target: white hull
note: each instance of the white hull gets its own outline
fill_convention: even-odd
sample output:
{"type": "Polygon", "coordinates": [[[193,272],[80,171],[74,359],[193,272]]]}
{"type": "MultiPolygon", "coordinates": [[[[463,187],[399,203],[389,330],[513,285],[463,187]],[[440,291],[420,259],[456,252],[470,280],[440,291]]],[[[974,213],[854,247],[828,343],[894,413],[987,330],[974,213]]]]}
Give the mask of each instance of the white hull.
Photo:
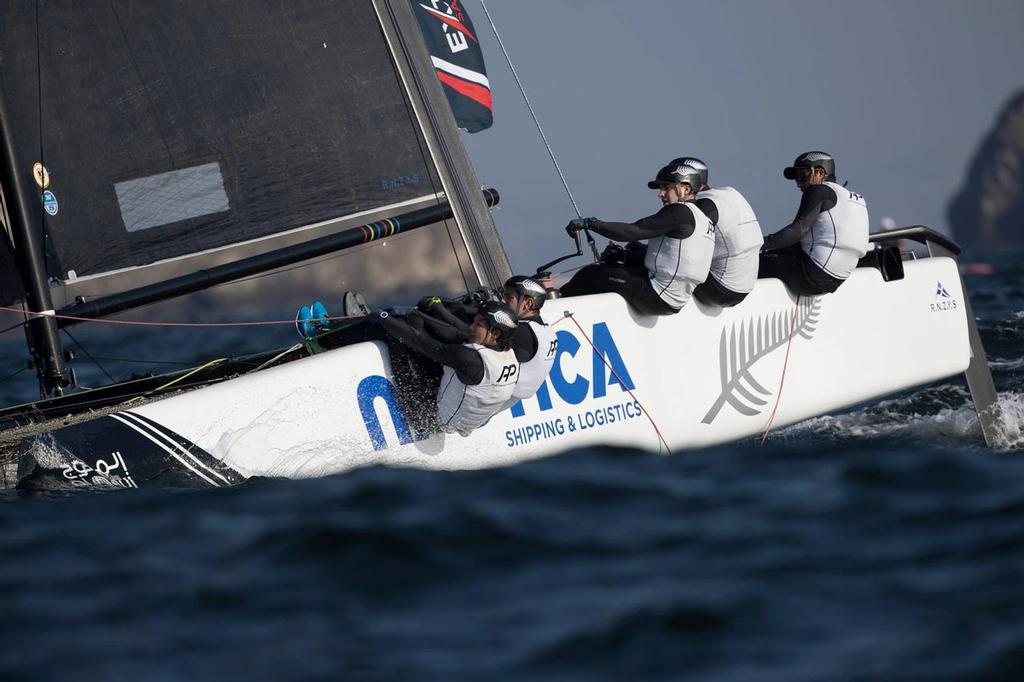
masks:
{"type": "MultiPolygon", "coordinates": [[[[559,331],[559,358],[541,391],[518,408],[502,412],[468,438],[441,433],[415,443],[401,424],[396,402],[388,396],[391,374],[383,344],[365,343],[324,353],[142,406],[130,412],[178,435],[242,476],[314,477],[380,463],[442,470],[501,466],[586,445],[619,445],[664,451],[703,447],[762,434],[774,412],[773,429],[965,371],[970,359],[966,307],[956,262],[948,257],[906,262],[904,279],[885,283],[876,269],[861,268],[834,294],[802,300],[799,305],[778,280],[762,280],[742,304],[728,310],[691,303],[678,315],[656,318],[636,316],[619,295],[607,294],[547,301],[543,317],[559,331]],[[592,340],[615,371],[598,359],[592,340]],[[633,398],[615,377],[634,387],[633,398]]],[[[137,424],[134,430],[201,474],[205,469],[182,448],[137,424]]],[[[130,444],[106,443],[104,447],[131,464],[130,444]]],[[[207,471],[204,480],[222,483],[207,471]]],[[[102,419],[127,424],[116,415],[102,419]]],[[[43,437],[35,447],[52,447],[43,437]]]]}

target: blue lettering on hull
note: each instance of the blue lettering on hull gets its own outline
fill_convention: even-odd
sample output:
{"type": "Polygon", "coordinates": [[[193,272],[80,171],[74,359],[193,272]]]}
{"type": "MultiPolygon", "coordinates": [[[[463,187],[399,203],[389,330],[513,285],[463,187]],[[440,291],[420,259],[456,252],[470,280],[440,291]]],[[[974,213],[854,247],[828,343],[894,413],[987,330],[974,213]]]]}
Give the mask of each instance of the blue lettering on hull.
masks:
{"type": "MultiPolygon", "coordinates": [[[[581,404],[589,397],[595,398],[606,397],[608,385],[619,384],[622,391],[633,390],[635,386],[606,323],[602,322],[594,324],[591,338],[593,342],[591,381],[579,374],[571,379],[564,375],[561,363],[563,353],[575,357],[581,347],[580,341],[569,332],[562,330],[557,332],[557,351],[548,379],[542,384],[535,395],[541,412],[552,409],[553,405],[548,387],[549,382],[557,395],[566,403],[573,405],[581,404]],[[606,359],[612,371],[605,364],[606,359]]],[[[523,402],[519,401],[510,408],[514,418],[523,417],[526,413],[523,402]]]]}
{"type": "Polygon", "coordinates": [[[369,436],[374,449],[379,450],[386,448],[387,444],[374,404],[377,399],[381,399],[387,409],[397,433],[400,445],[412,443],[414,439],[411,431],[398,403],[395,388],[387,378],[377,375],[372,375],[362,379],[357,388],[357,403],[369,436]]]}
{"type": "MultiPolygon", "coordinates": [[[[550,374],[534,395],[540,413],[553,409],[552,390],[565,405],[580,405],[589,400],[607,397],[609,387],[617,384],[623,393],[635,389],[635,385],[606,322],[593,324],[591,337],[593,344],[590,377],[582,375],[566,376],[561,363],[563,353],[575,358],[583,344],[571,333],[564,330],[557,331],[557,350],[550,374]]],[[[583,431],[637,418],[643,411],[634,399],[612,405],[586,409],[569,416],[539,421],[505,431],[507,447],[515,447],[577,431],[583,431]]],[[[376,409],[377,401],[382,401],[394,425],[400,446],[427,438],[431,434],[414,434],[400,407],[395,387],[385,376],[373,375],[364,378],[357,387],[357,403],[373,448],[380,451],[388,446],[376,409]]],[[[513,418],[523,418],[527,411],[521,400],[510,408],[513,418]]]]}

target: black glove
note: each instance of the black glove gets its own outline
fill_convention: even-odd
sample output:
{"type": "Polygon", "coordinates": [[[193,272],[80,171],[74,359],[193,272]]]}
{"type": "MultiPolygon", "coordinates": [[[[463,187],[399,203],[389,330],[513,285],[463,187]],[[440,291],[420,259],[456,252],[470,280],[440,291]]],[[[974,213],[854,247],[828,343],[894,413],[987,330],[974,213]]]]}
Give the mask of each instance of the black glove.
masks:
{"type": "Polygon", "coordinates": [[[428,313],[432,307],[443,303],[443,301],[440,297],[434,296],[427,296],[422,298],[421,298],[417,304],[417,309],[424,313],[428,313]]]}
{"type": "Polygon", "coordinates": [[[594,223],[598,222],[596,218],[590,217],[586,218],[580,218],[573,220],[567,225],[565,229],[569,236],[575,238],[576,234],[581,230],[586,230],[591,229],[594,223]]]}
{"type": "Polygon", "coordinates": [[[463,296],[462,302],[467,305],[472,305],[479,306],[488,301],[493,300],[498,300],[493,292],[486,288],[480,288],[463,296]]]}
{"type": "Polygon", "coordinates": [[[611,264],[618,264],[623,262],[625,257],[625,249],[620,245],[613,243],[609,243],[601,253],[601,262],[611,264]]]}

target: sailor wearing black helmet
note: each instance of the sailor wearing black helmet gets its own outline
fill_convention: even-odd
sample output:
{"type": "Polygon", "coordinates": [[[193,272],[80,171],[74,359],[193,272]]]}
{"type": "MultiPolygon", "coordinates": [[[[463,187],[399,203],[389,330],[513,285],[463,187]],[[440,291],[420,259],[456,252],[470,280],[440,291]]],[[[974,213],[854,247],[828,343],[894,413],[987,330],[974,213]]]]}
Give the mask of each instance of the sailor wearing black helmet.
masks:
{"type": "Polygon", "coordinates": [[[695,203],[715,227],[715,247],[708,278],[694,289],[693,296],[705,304],[729,307],[740,303],[753,288],[758,275],[759,253],[763,243],[761,228],[750,204],[740,192],[730,186],[711,188],[708,184],[708,166],[701,160],[695,157],[680,157],[672,162],[692,167],[700,173],[702,186],[695,203]]]}
{"type": "Polygon", "coordinates": [[[607,222],[591,218],[570,223],[566,229],[572,235],[584,228],[616,241],[648,240],[642,266],[619,263],[602,263],[588,266],[580,270],[561,290],[563,296],[610,292],[621,294],[630,305],[643,314],[664,315],[677,313],[688,301],[695,287],[707,279],[714,250],[714,228],[706,216],[692,203],[701,185],[699,171],[683,164],[671,164],[662,168],[647,187],[657,190],[663,206],[657,213],[632,223],[607,222]]]}
{"type": "Polygon", "coordinates": [[[765,237],[763,253],[761,257],[759,278],[780,278],[794,294],[811,295],[833,292],[851,275],[859,259],[868,252],[869,219],[865,201],[861,195],[836,183],[834,158],[825,152],[811,151],[798,156],[792,166],[784,168],[784,177],[795,181],[802,194],[800,206],[793,222],[772,235],[765,237]]]}
{"type": "Polygon", "coordinates": [[[517,316],[507,305],[488,300],[481,306],[468,330],[468,340],[463,343],[446,343],[398,316],[382,312],[369,316],[392,337],[413,351],[441,365],[442,370],[436,396],[436,425],[441,431],[467,436],[498,412],[509,402],[519,378],[520,365],[510,345],[518,326],[517,316]]]}
{"type": "Polygon", "coordinates": [[[537,281],[529,277],[519,275],[511,278],[504,283],[502,301],[517,314],[519,323],[511,344],[513,350],[520,365],[520,376],[512,395],[511,402],[532,397],[547,377],[556,355],[557,339],[555,331],[542,320],[540,312],[548,293],[537,281]]]}

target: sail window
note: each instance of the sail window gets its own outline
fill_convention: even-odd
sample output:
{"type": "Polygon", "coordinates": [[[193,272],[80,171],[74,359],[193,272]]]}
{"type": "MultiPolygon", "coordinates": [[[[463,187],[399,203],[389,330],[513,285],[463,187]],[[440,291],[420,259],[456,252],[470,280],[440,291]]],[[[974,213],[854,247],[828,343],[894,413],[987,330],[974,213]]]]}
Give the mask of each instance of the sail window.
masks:
{"type": "Polygon", "coordinates": [[[115,190],[123,222],[128,232],[135,232],[159,226],[227,211],[230,207],[219,163],[214,162],[116,183],[115,190]]]}

